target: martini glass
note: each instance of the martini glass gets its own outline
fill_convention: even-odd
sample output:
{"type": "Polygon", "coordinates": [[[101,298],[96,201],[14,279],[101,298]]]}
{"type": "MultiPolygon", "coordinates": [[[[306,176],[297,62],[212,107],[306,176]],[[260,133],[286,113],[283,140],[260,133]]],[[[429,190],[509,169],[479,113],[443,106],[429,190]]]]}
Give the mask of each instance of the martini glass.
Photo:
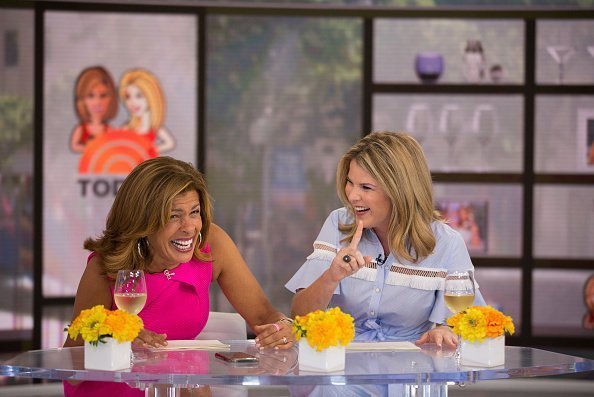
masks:
{"type": "Polygon", "coordinates": [[[548,53],[558,65],[558,74],[557,83],[562,84],[564,80],[564,71],[565,65],[569,60],[575,53],[575,49],[571,46],[563,45],[554,45],[546,47],[548,53]]]}

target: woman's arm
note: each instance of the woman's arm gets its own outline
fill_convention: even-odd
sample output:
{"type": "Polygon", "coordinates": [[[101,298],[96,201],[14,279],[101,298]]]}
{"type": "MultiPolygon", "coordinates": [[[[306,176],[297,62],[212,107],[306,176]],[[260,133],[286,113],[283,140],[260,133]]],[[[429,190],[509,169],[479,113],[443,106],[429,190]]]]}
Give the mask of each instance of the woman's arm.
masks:
{"type": "Polygon", "coordinates": [[[80,142],[82,134],[82,125],[78,125],[73,131],[71,137],[70,147],[72,151],[77,153],[81,153],[84,151],[85,145],[80,142]]]}
{"type": "Polygon", "coordinates": [[[171,150],[175,148],[175,140],[169,132],[165,127],[160,127],[157,132],[156,146],[160,153],[166,152],[171,150]]]}
{"type": "MultiPolygon", "coordinates": [[[[94,255],[89,261],[81,278],[75,298],[72,321],[78,316],[82,310],[88,309],[96,305],[103,305],[106,309],[111,309],[113,300],[110,289],[109,283],[106,275],[102,273],[99,256],[94,255]]],[[[68,337],[63,345],[66,347],[83,345],[83,339],[79,336],[75,341],[68,337]]]]}
{"type": "Polygon", "coordinates": [[[288,321],[279,321],[286,316],[274,308],[266,296],[260,285],[247,266],[235,244],[224,230],[215,224],[211,224],[209,240],[213,262],[213,280],[217,281],[226,297],[236,310],[246,321],[254,332],[258,335],[257,340],[261,347],[272,347],[287,348],[291,346],[293,341],[291,325],[288,321]],[[286,337],[289,343],[282,343],[282,337],[286,337]]]}
{"type": "Polygon", "coordinates": [[[350,244],[346,247],[338,251],[329,268],[317,279],[305,289],[298,290],[293,299],[291,309],[291,316],[303,315],[316,310],[326,310],[334,292],[341,280],[355,273],[371,259],[370,257],[364,257],[358,249],[358,245],[360,241],[363,231],[363,223],[359,222],[356,231],[350,244]],[[347,256],[349,257],[348,263],[343,259],[347,256]]]}

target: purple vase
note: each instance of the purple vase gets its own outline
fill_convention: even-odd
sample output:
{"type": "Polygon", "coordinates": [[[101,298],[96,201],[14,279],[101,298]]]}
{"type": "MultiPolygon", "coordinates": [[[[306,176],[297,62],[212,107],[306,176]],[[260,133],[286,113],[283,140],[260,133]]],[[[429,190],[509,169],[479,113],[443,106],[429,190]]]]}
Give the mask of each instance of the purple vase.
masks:
{"type": "Polygon", "coordinates": [[[418,53],[415,58],[415,71],[420,80],[425,84],[432,84],[436,82],[444,71],[444,62],[442,54],[433,52],[424,52],[422,53],[418,53]]]}

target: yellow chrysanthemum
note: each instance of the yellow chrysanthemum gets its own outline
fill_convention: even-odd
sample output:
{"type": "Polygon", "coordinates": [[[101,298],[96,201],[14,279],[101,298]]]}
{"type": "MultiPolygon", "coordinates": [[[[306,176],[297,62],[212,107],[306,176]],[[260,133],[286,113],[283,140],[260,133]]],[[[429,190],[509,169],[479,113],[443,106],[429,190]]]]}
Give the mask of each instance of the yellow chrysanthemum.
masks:
{"type": "Polygon", "coordinates": [[[469,341],[481,341],[485,338],[492,338],[500,336],[506,333],[512,335],[515,330],[512,318],[489,306],[474,306],[452,316],[447,320],[447,324],[452,327],[454,333],[469,341]]]}
{"type": "Polygon", "coordinates": [[[70,338],[75,339],[80,335],[85,341],[95,345],[99,342],[105,343],[103,338],[112,337],[120,342],[133,341],[138,335],[143,326],[142,320],[136,314],[130,314],[120,310],[111,311],[104,308],[103,305],[97,305],[90,309],[83,310],[67,329],[70,338]]]}
{"type": "Polygon", "coordinates": [[[305,337],[311,347],[316,349],[318,352],[331,346],[346,345],[354,339],[354,319],[348,314],[344,313],[337,307],[324,311],[318,310],[303,316],[296,316],[293,328],[297,341],[301,339],[301,337],[305,337]]]}

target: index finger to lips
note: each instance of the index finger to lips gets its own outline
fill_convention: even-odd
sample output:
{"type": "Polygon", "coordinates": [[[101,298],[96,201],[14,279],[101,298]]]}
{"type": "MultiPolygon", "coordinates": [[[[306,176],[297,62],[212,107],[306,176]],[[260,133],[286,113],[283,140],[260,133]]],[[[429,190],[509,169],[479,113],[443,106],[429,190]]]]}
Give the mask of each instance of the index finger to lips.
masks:
{"type": "Polygon", "coordinates": [[[356,250],[361,239],[363,231],[363,221],[359,221],[357,227],[357,228],[349,245],[349,248],[356,250]]]}

